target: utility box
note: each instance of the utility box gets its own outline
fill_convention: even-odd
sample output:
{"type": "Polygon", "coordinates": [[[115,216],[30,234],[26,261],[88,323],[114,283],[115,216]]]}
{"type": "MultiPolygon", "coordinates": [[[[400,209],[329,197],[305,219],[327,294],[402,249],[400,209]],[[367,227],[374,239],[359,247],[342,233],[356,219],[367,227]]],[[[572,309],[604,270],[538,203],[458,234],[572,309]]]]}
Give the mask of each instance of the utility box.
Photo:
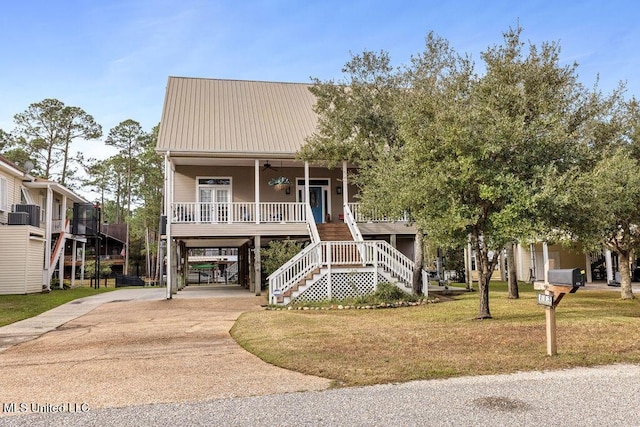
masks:
{"type": "Polygon", "coordinates": [[[36,205],[16,204],[14,207],[14,212],[17,213],[21,212],[25,212],[29,214],[29,225],[36,227],[40,227],[40,206],[36,205]]]}
{"type": "Polygon", "coordinates": [[[30,217],[29,213],[25,212],[10,212],[8,215],[8,225],[30,225],[30,217]]]}
{"type": "Polygon", "coordinates": [[[585,281],[583,273],[582,275],[582,270],[578,268],[572,269],[552,269],[548,271],[548,280],[549,284],[563,286],[570,286],[575,288],[585,286],[585,281]]]}

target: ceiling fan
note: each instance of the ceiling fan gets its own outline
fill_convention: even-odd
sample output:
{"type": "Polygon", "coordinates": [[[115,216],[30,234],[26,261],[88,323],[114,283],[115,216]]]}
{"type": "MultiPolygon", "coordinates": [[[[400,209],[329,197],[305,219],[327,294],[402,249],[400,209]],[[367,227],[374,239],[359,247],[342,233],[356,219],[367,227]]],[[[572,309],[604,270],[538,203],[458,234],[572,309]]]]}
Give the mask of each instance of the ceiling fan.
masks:
{"type": "Polygon", "coordinates": [[[263,167],[262,171],[270,170],[277,171],[278,169],[272,166],[271,163],[267,160],[263,167]]]}

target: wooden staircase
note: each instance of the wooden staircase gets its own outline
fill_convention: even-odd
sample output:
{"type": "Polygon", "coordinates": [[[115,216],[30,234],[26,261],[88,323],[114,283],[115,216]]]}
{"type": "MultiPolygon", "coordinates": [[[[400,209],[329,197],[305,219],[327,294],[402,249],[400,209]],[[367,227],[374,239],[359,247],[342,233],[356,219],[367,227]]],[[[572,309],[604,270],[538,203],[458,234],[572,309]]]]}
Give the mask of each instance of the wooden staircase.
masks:
{"type": "Polygon", "coordinates": [[[327,223],[317,224],[318,233],[320,237],[321,241],[352,241],[354,240],[348,227],[346,223],[341,222],[337,223],[327,223]]]}

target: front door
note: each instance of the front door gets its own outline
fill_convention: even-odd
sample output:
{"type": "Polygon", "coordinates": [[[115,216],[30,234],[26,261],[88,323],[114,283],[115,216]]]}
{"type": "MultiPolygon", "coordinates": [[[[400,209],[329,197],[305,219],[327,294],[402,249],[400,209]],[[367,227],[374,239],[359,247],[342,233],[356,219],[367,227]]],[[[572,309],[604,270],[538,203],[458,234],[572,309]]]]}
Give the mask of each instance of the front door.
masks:
{"type": "Polygon", "coordinates": [[[310,200],[309,200],[314,219],[316,223],[324,223],[323,206],[324,206],[323,199],[323,187],[318,187],[310,186],[309,188],[310,196],[310,200]]]}
{"type": "MultiPolygon", "coordinates": [[[[318,178],[309,180],[309,204],[311,208],[314,219],[316,223],[323,223],[326,221],[327,215],[331,210],[330,199],[330,181],[327,179],[316,179],[318,178]]],[[[304,194],[305,179],[297,178],[297,200],[300,202],[304,202],[306,198],[304,194]]]]}

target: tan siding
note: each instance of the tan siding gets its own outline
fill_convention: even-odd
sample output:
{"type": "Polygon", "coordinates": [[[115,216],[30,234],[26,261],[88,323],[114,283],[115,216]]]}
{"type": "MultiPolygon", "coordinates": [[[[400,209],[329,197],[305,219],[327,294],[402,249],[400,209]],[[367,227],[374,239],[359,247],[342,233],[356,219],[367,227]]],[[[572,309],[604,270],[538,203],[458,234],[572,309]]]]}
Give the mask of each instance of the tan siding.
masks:
{"type": "Polygon", "coordinates": [[[42,231],[28,226],[2,226],[0,230],[0,240],[2,244],[0,248],[0,294],[20,294],[41,292],[42,288],[42,280],[44,248],[44,241],[29,239],[30,232],[35,230],[42,231]]]}
{"type": "MultiPolygon", "coordinates": [[[[197,186],[196,177],[232,177],[233,202],[249,202],[255,200],[254,181],[254,167],[246,167],[176,166],[175,178],[174,202],[195,202],[197,198],[196,190],[197,186]]],[[[261,171],[260,182],[260,201],[265,202],[296,202],[296,179],[304,179],[304,168],[282,168],[274,161],[274,167],[278,167],[278,171],[261,171]],[[291,181],[292,193],[288,195],[283,191],[276,191],[268,184],[269,180],[278,176],[287,176],[291,181]]],[[[342,171],[338,169],[329,170],[325,168],[312,168],[310,172],[311,179],[329,179],[331,186],[330,194],[332,210],[332,218],[337,218],[342,212],[342,195],[336,194],[335,186],[342,186],[342,171]]]]}
{"type": "Polygon", "coordinates": [[[170,77],[167,85],[157,149],[163,152],[169,150],[181,152],[216,153],[235,153],[242,155],[249,153],[295,153],[316,128],[317,117],[313,110],[315,98],[309,91],[310,84],[206,79],[170,77]]]}

